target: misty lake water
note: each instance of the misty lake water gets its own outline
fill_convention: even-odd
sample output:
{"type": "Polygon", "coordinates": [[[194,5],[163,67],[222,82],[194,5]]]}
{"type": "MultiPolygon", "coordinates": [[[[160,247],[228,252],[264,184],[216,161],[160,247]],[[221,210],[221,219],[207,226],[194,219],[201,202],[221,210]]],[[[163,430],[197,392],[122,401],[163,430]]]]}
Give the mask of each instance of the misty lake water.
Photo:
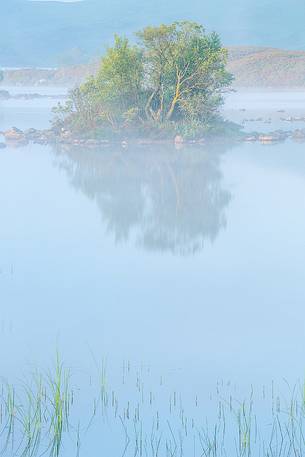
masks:
{"type": "MultiPolygon", "coordinates": [[[[291,385],[305,377],[305,144],[288,141],[274,145],[242,144],[229,148],[223,145],[183,147],[114,147],[94,150],[56,148],[34,144],[0,150],[1,253],[0,258],[0,336],[1,378],[18,385],[37,368],[47,370],[54,361],[57,349],[71,372],[71,381],[75,394],[72,435],[80,422],[81,438],[80,455],[118,457],[125,451],[125,420],[135,415],[140,404],[144,430],[147,417],[154,417],[155,434],[163,418],[166,428],[174,408],[173,391],[183,404],[172,423],[181,425],[181,411],[189,411],[189,421],[217,414],[219,389],[232,390],[241,401],[253,389],[270,389],[273,382],[283,389],[283,378],[291,385]],[[95,399],[99,394],[98,367],[102,362],[107,365],[109,411],[102,420],[96,412],[95,399]],[[111,411],[116,408],[120,411],[115,419],[111,411]]],[[[305,93],[232,94],[224,110],[231,119],[238,120],[259,115],[272,122],[245,124],[247,129],[289,128],[277,111],[285,109],[287,115],[305,114],[305,93]]],[[[53,100],[44,99],[32,101],[10,100],[0,106],[0,130],[16,125],[21,128],[48,126],[53,100]]],[[[59,455],[70,456],[77,454],[75,440],[69,436],[59,455]]],[[[190,431],[192,451],[185,456],[201,455],[197,442],[190,431]]],[[[133,446],[126,455],[141,455],[133,446]]],[[[154,455],[149,443],[147,452],[142,455],[154,455]]]]}

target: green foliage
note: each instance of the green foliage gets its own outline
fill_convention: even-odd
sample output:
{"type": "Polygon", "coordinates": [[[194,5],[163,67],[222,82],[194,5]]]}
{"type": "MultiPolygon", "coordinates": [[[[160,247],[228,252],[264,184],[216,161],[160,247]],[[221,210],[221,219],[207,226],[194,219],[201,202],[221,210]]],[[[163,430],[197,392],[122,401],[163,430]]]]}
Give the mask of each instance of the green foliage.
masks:
{"type": "Polygon", "coordinates": [[[221,90],[231,82],[231,76],[225,71],[226,57],[226,52],[221,46],[219,37],[214,33],[206,35],[203,27],[195,23],[189,22],[180,22],[168,26],[164,25],[157,27],[148,27],[138,34],[146,53],[150,94],[146,108],[146,115],[157,120],[189,118],[191,120],[205,120],[215,111],[222,101],[221,90]]]}
{"type": "Polygon", "coordinates": [[[140,103],[140,98],[141,94],[144,71],[141,51],[135,46],[130,46],[127,39],[121,38],[115,35],[115,40],[114,47],[109,49],[106,55],[102,60],[100,69],[96,81],[99,90],[103,100],[107,101],[112,106],[117,106],[120,112],[127,111],[131,107],[140,103]]]}
{"type": "Polygon", "coordinates": [[[140,134],[147,129],[148,124],[154,131],[179,132],[185,130],[189,131],[191,136],[196,136],[203,128],[218,117],[218,109],[223,101],[223,94],[232,81],[232,77],[226,70],[227,52],[222,46],[217,33],[207,34],[202,26],[192,22],[184,21],[157,27],[148,27],[137,34],[138,45],[131,45],[127,39],[116,36],[113,47],[109,48],[102,60],[97,76],[89,78],[80,88],[72,92],[67,106],[58,110],[68,115],[66,121],[70,127],[113,132],[120,134],[140,134]]]}

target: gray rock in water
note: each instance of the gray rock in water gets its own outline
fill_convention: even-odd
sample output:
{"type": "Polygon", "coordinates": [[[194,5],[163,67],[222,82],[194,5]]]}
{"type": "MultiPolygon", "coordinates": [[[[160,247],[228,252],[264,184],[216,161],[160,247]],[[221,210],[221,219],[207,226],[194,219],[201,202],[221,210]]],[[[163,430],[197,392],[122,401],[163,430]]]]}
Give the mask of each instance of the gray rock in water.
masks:
{"type": "Polygon", "coordinates": [[[24,132],[19,129],[15,127],[12,127],[11,129],[4,132],[3,133],[4,136],[7,141],[23,141],[25,138],[24,132]]]}
{"type": "Polygon", "coordinates": [[[246,142],[254,142],[258,140],[258,136],[254,134],[250,135],[247,135],[242,139],[246,142]]]}
{"type": "Polygon", "coordinates": [[[258,138],[261,143],[266,143],[264,144],[270,143],[277,142],[285,140],[286,137],[279,132],[277,130],[276,132],[272,132],[264,134],[259,135],[259,138],[258,138]]]}
{"type": "Polygon", "coordinates": [[[90,139],[86,140],[86,145],[89,146],[97,146],[99,145],[99,141],[94,139],[90,139]]]}
{"type": "Polygon", "coordinates": [[[4,90],[0,90],[0,100],[7,100],[11,98],[10,93],[8,91],[4,90]]]}
{"type": "Polygon", "coordinates": [[[303,140],[301,141],[305,140],[305,130],[298,129],[296,130],[292,133],[292,138],[295,140],[303,140]]]}

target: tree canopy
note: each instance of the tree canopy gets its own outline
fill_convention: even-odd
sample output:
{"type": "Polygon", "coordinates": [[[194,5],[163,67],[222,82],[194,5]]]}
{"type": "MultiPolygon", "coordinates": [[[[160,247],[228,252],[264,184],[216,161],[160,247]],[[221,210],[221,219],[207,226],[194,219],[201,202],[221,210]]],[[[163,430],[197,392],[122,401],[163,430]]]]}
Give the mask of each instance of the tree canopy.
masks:
{"type": "Polygon", "coordinates": [[[213,122],[223,101],[223,94],[231,84],[232,77],[226,70],[227,52],[222,46],[219,36],[215,33],[207,34],[202,26],[196,23],[186,21],[155,27],[147,27],[136,34],[137,44],[132,44],[125,38],[116,35],[113,46],[109,48],[103,58],[97,75],[90,78],[72,93],[66,110],[69,114],[68,118],[73,125],[102,130],[109,128],[118,132],[136,130],[149,127],[158,130],[171,130],[182,133],[189,131],[195,133],[213,122]]]}

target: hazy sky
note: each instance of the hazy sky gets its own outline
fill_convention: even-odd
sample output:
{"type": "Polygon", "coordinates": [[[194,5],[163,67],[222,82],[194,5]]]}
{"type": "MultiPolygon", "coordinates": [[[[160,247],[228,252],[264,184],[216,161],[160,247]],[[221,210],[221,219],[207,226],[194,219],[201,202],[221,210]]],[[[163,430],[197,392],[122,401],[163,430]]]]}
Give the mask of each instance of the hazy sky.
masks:
{"type": "Polygon", "coordinates": [[[84,1],[82,0],[28,0],[31,1],[49,1],[64,2],[75,2],[84,1]]]}
{"type": "Polygon", "coordinates": [[[177,20],[193,20],[203,24],[208,31],[216,30],[226,46],[237,45],[275,47],[287,49],[305,49],[305,15],[304,0],[266,0],[231,0],[229,9],[227,0],[152,0],[0,0],[2,20],[0,38],[0,63],[4,66],[50,66],[69,61],[86,61],[103,53],[106,46],[112,43],[114,33],[124,35],[134,40],[133,32],[139,30],[147,25],[157,25],[161,23],[170,23],[177,20]],[[72,3],[68,8],[59,3],[72,3]],[[20,8],[11,7],[15,4],[21,4],[20,8]]]}

